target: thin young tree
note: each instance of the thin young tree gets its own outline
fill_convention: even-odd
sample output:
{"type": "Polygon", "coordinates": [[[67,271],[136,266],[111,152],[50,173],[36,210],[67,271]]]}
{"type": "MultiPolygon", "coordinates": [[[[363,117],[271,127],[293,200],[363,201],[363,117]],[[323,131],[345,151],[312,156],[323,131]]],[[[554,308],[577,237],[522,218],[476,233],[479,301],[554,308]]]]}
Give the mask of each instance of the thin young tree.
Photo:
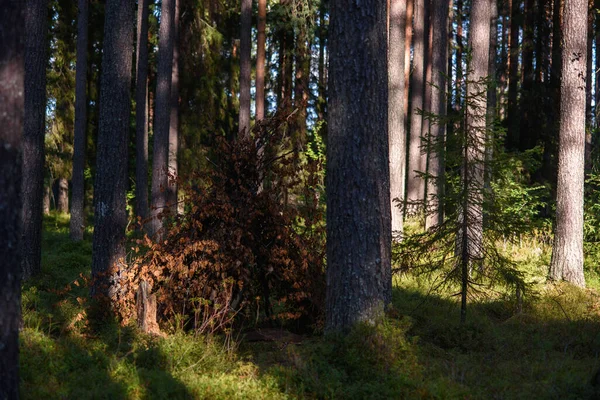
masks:
{"type": "Polygon", "coordinates": [[[124,242],[127,219],[126,206],[128,138],[130,114],[130,96],[133,44],[134,0],[107,0],[105,11],[104,44],[102,59],[101,84],[99,102],[99,118],[96,173],[94,185],[95,224],[93,238],[92,271],[93,282],[92,295],[105,299],[114,297],[118,288],[118,271],[113,270],[125,256],[124,242]]]}
{"type": "Polygon", "coordinates": [[[428,212],[426,218],[426,229],[439,225],[443,222],[443,210],[441,200],[443,193],[443,146],[446,129],[444,118],[446,114],[446,84],[448,48],[448,29],[449,5],[447,0],[432,0],[432,26],[433,32],[432,49],[433,49],[431,62],[432,66],[431,89],[432,93],[431,100],[431,114],[439,118],[438,122],[432,125],[430,139],[431,147],[429,153],[428,171],[430,175],[428,181],[428,212]]]}
{"type": "Polygon", "coordinates": [[[256,72],[256,121],[264,120],[265,112],[265,54],[266,32],[266,0],[258,0],[258,14],[257,37],[257,49],[256,72]]]}
{"type": "Polygon", "coordinates": [[[366,0],[349,6],[345,0],[331,0],[330,13],[329,125],[326,184],[327,198],[327,256],[326,331],[345,331],[358,322],[375,323],[391,300],[391,230],[388,141],[388,106],[386,0],[366,0]]]}
{"type": "Polygon", "coordinates": [[[149,0],[139,0],[137,12],[137,40],[136,63],[136,89],[135,93],[136,105],[136,167],[135,211],[137,216],[143,221],[148,218],[148,34],[149,0]]]}
{"type": "MultiPolygon", "coordinates": [[[[422,201],[424,197],[424,181],[418,172],[424,172],[422,165],[421,138],[423,119],[420,111],[424,106],[424,83],[426,74],[425,55],[427,47],[426,42],[428,39],[425,29],[426,25],[425,23],[429,9],[427,0],[414,0],[413,50],[413,71],[411,75],[410,128],[408,140],[408,163],[406,196],[408,202],[422,201]]],[[[409,207],[411,212],[415,211],[413,208],[409,207]]]]}
{"type": "Polygon", "coordinates": [[[21,186],[22,176],[22,166],[21,161],[23,140],[24,94],[24,45],[25,25],[24,16],[26,9],[24,2],[0,0],[0,86],[0,160],[0,239],[2,243],[0,250],[0,344],[0,399],[19,399],[19,329],[21,322],[21,255],[19,248],[21,225],[22,190],[21,186]]]}
{"type": "Polygon", "coordinates": [[[465,119],[465,137],[463,153],[462,183],[463,191],[461,209],[459,216],[459,230],[458,239],[462,286],[461,291],[461,322],[465,323],[469,272],[483,255],[483,195],[487,113],[486,78],[488,74],[490,30],[490,19],[491,13],[488,1],[476,1],[472,3],[470,22],[469,45],[471,55],[467,70],[467,93],[465,119]]]}
{"type": "Polygon", "coordinates": [[[240,79],[239,124],[238,135],[241,136],[249,135],[250,123],[250,110],[251,62],[251,38],[252,16],[252,0],[241,0],[240,41],[240,79]]]}
{"type": "Polygon", "coordinates": [[[173,33],[174,37],[171,87],[169,141],[168,171],[169,175],[168,180],[168,188],[167,201],[173,215],[177,214],[178,198],[178,184],[177,180],[178,174],[179,129],[179,60],[180,54],[179,47],[180,17],[180,0],[175,0],[173,33]]]}
{"type": "Polygon", "coordinates": [[[406,160],[406,135],[404,105],[405,77],[405,46],[406,0],[390,0],[389,23],[388,52],[388,67],[389,95],[388,112],[389,138],[390,180],[392,231],[394,238],[400,238],[403,230],[403,208],[405,192],[406,160]]]}
{"type": "Polygon", "coordinates": [[[22,254],[23,279],[27,279],[41,270],[42,207],[43,199],[44,155],[45,120],[46,108],[46,77],[48,38],[48,0],[27,0],[25,18],[25,84],[24,88],[25,106],[23,141],[23,178],[22,183],[23,187],[22,208],[23,215],[22,236],[20,243],[22,254]]]}
{"type": "Polygon", "coordinates": [[[173,68],[174,22],[175,0],[163,0],[161,8],[161,18],[159,30],[159,36],[156,96],[154,116],[154,132],[153,155],[151,197],[152,218],[150,222],[150,232],[153,237],[159,239],[163,220],[162,216],[167,212],[168,180],[169,140],[171,105],[172,66],[173,68]]]}
{"type": "Polygon", "coordinates": [[[87,122],[87,97],[86,93],[87,83],[87,62],[88,40],[88,0],[78,0],[77,42],[76,80],[75,99],[75,126],[73,150],[72,183],[70,234],[72,240],[77,241],[83,240],[83,235],[85,226],[84,205],[85,190],[84,183],[85,153],[85,149],[87,122]]]}
{"type": "Polygon", "coordinates": [[[552,280],[564,280],[581,287],[586,286],[583,270],[583,214],[585,135],[586,78],[587,54],[587,0],[570,0],[564,2],[563,22],[561,80],[560,87],[560,128],[558,147],[558,170],[555,232],[549,276],[552,280]]]}

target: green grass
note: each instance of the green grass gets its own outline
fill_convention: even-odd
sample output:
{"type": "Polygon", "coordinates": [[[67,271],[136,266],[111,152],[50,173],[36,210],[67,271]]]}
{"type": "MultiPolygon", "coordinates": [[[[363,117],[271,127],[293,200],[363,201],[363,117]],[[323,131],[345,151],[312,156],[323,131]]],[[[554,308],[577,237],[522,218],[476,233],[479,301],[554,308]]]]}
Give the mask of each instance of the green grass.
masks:
{"type": "Polygon", "coordinates": [[[468,324],[460,327],[458,299],[450,289],[430,294],[431,278],[397,277],[393,295],[394,311],[378,328],[359,326],[348,336],[310,336],[298,345],[277,342],[232,344],[219,337],[202,337],[174,330],[164,337],[151,337],[115,324],[92,326],[86,315],[88,289],[84,282],[90,275],[91,253],[91,235],[88,230],[84,243],[72,243],[68,236],[68,216],[53,215],[45,219],[42,274],[23,285],[23,329],[21,333],[21,394],[24,399],[282,399],[290,398],[347,399],[405,398],[410,399],[570,399],[593,398],[598,395],[589,382],[600,365],[600,295],[596,288],[600,287],[595,261],[588,256],[586,274],[591,289],[582,290],[565,285],[546,285],[544,279],[549,261],[549,245],[538,239],[523,239],[519,245],[507,244],[503,250],[514,258],[533,284],[533,290],[524,300],[521,312],[516,312],[515,295],[501,290],[471,299],[468,311],[468,324]]]}

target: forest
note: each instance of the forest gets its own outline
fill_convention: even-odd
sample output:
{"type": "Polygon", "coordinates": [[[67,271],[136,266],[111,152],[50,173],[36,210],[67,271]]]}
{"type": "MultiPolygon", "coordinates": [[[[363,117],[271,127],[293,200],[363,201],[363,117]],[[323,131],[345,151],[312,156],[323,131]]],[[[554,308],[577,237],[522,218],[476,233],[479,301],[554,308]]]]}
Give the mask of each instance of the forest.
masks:
{"type": "Polygon", "coordinates": [[[600,1],[589,0],[0,0],[0,400],[28,399],[600,399],[600,1]]]}

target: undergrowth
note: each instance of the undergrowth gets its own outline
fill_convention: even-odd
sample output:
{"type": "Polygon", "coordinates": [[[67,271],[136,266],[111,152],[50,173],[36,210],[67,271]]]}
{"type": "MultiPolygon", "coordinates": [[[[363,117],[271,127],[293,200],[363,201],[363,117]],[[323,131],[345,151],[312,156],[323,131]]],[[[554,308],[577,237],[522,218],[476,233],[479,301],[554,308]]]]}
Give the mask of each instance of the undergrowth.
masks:
{"type": "MultiPolygon", "coordinates": [[[[532,295],[524,298],[520,313],[510,291],[491,291],[471,302],[469,322],[462,326],[458,323],[459,303],[452,289],[430,292],[435,280],[433,276],[402,275],[395,279],[391,314],[380,327],[357,326],[348,336],[302,336],[300,343],[282,341],[246,342],[242,331],[234,333],[235,342],[228,342],[218,335],[198,335],[175,328],[163,338],[143,335],[130,325],[108,324],[99,327],[91,324],[86,314],[91,253],[90,234],[82,243],[72,243],[68,236],[68,217],[53,215],[45,219],[43,273],[23,285],[23,309],[24,327],[21,333],[21,397],[25,399],[289,399],[301,398],[328,399],[466,399],[592,398],[598,394],[590,382],[599,366],[600,346],[600,296],[595,289],[582,290],[566,285],[546,285],[544,279],[549,259],[549,247],[539,236],[499,245],[502,251],[513,256],[532,280],[532,295]]],[[[586,272],[590,286],[597,286],[596,274],[590,266],[586,272]]]]}

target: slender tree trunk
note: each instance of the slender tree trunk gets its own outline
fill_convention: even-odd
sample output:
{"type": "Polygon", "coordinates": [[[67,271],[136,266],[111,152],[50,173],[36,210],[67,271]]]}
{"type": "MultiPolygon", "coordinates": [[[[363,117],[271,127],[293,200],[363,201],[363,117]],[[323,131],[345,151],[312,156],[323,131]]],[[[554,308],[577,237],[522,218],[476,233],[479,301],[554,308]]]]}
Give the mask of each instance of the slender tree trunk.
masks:
{"type": "Polygon", "coordinates": [[[58,191],[57,202],[57,210],[61,213],[65,213],[65,214],[69,212],[69,208],[68,185],[68,180],[62,177],[58,179],[58,183],[57,187],[58,191]]]}
{"type": "Polygon", "coordinates": [[[595,44],[596,54],[594,70],[595,78],[594,104],[595,106],[594,114],[595,120],[595,126],[597,130],[600,130],[600,20],[596,20],[595,44]]]}
{"type": "Polygon", "coordinates": [[[179,62],[180,53],[179,49],[180,15],[180,0],[175,0],[173,35],[174,37],[171,87],[169,141],[168,174],[169,172],[167,201],[170,207],[172,216],[177,214],[178,196],[178,167],[179,135],[179,62]]]}
{"type": "Polygon", "coordinates": [[[486,144],[484,185],[486,192],[491,193],[491,176],[492,178],[491,162],[494,156],[493,152],[496,139],[494,135],[494,125],[497,114],[497,92],[496,69],[498,26],[498,9],[496,0],[489,0],[490,12],[490,41],[489,50],[488,73],[491,83],[487,93],[487,137],[486,144]]]}
{"type": "Polygon", "coordinates": [[[162,0],[161,19],[159,33],[159,39],[156,95],[152,175],[151,200],[152,208],[151,235],[159,239],[162,235],[162,216],[169,211],[167,207],[168,185],[169,134],[170,126],[172,70],[173,66],[174,24],[174,16],[175,0],[162,0]]]}
{"type": "Polygon", "coordinates": [[[125,230],[127,222],[126,203],[128,138],[130,115],[130,98],[133,40],[134,0],[107,0],[105,11],[104,43],[102,61],[102,82],[99,101],[99,118],[96,173],[94,189],[95,223],[93,237],[92,270],[93,284],[91,294],[103,300],[107,298],[113,299],[119,287],[119,261],[125,257],[125,230]]]}
{"type": "Polygon", "coordinates": [[[306,120],[307,116],[308,86],[308,81],[310,70],[310,60],[308,56],[308,49],[307,40],[306,27],[301,26],[298,35],[296,42],[295,65],[295,82],[294,105],[297,110],[295,121],[295,128],[292,134],[295,136],[294,145],[296,151],[302,150],[306,144],[307,128],[306,120]]]}
{"type": "Polygon", "coordinates": [[[592,53],[593,49],[594,32],[594,0],[588,0],[587,31],[587,45],[586,88],[586,107],[585,111],[586,115],[586,126],[585,149],[585,173],[588,174],[592,172],[592,137],[593,123],[592,100],[592,79],[593,57],[592,53]]]}
{"type": "Polygon", "coordinates": [[[516,148],[520,141],[519,132],[518,101],[518,88],[519,54],[519,25],[518,21],[520,12],[519,9],[520,0],[509,0],[510,14],[510,33],[509,56],[509,69],[508,100],[507,118],[508,120],[508,129],[506,142],[507,148],[516,148]]]}
{"type": "Polygon", "coordinates": [[[403,211],[406,169],[406,136],[404,106],[405,94],[404,54],[405,48],[404,44],[406,16],[406,0],[391,0],[390,5],[389,19],[388,54],[388,90],[389,94],[388,113],[390,177],[391,217],[392,234],[395,239],[400,239],[403,231],[403,211]]]}
{"type": "Polygon", "coordinates": [[[88,18],[88,0],[78,0],[78,7],[77,48],[75,107],[75,126],[73,150],[72,189],[70,226],[70,236],[72,240],[77,241],[83,240],[83,234],[85,226],[84,203],[85,192],[84,179],[87,120],[87,98],[86,94],[87,82],[88,18]]]}
{"type": "MultiPolygon", "coordinates": [[[[418,175],[418,171],[424,172],[422,165],[421,158],[423,157],[421,149],[421,139],[423,119],[419,111],[424,108],[424,100],[425,58],[426,48],[425,41],[427,37],[425,33],[425,22],[427,18],[428,7],[425,0],[414,0],[414,33],[413,40],[414,68],[411,79],[410,131],[408,151],[407,192],[406,194],[408,202],[422,201],[424,197],[424,180],[418,175]]],[[[416,212],[415,208],[409,206],[411,213],[416,212]]]]}
{"type": "Polygon", "coordinates": [[[148,104],[148,34],[149,0],[138,0],[137,21],[137,40],[136,63],[136,90],[135,94],[136,104],[136,167],[135,212],[142,222],[148,218],[148,104]]]}
{"type": "Polygon", "coordinates": [[[500,120],[504,120],[507,114],[506,103],[506,95],[508,79],[509,51],[509,32],[508,15],[506,2],[503,2],[501,17],[502,22],[501,33],[500,64],[498,88],[499,96],[499,108],[498,112],[500,120]]]}
{"type": "Polygon", "coordinates": [[[349,6],[345,0],[331,0],[330,45],[331,54],[330,65],[329,134],[327,173],[327,276],[326,331],[346,331],[358,322],[375,323],[383,316],[384,308],[391,300],[391,229],[388,148],[388,105],[386,0],[366,0],[349,6]]]}
{"type": "Polygon", "coordinates": [[[456,68],[455,91],[455,110],[457,111],[461,108],[462,102],[463,69],[463,55],[464,51],[463,28],[463,0],[457,0],[457,6],[456,21],[457,27],[455,40],[457,48],[456,53],[456,68]]]}
{"type": "MultiPolygon", "coordinates": [[[[446,95],[445,91],[446,85],[448,49],[448,33],[449,5],[447,0],[433,0],[432,5],[433,13],[432,17],[433,37],[432,46],[433,50],[431,62],[433,70],[431,81],[432,94],[431,105],[431,114],[438,116],[443,121],[446,116],[446,95]]],[[[432,126],[430,140],[432,146],[429,152],[429,169],[430,177],[428,181],[428,211],[426,219],[426,230],[443,223],[443,211],[442,202],[444,174],[443,167],[444,146],[446,127],[444,122],[438,122],[432,126]]]]}
{"type": "Polygon", "coordinates": [[[256,73],[256,121],[263,120],[265,115],[265,55],[266,33],[266,0],[258,0],[258,15],[257,38],[257,50],[256,73]]]}
{"type": "Polygon", "coordinates": [[[522,80],[521,99],[519,109],[519,137],[518,148],[522,151],[533,148],[537,142],[538,130],[530,127],[539,125],[535,119],[535,112],[536,105],[532,104],[532,93],[534,81],[534,68],[533,64],[534,58],[534,0],[525,0],[523,32],[522,59],[522,72],[521,76],[522,80]]]}
{"type": "Polygon", "coordinates": [[[249,135],[250,125],[250,110],[251,62],[251,37],[252,15],[252,0],[241,0],[241,19],[240,42],[240,97],[239,120],[239,137],[249,135]]]}
{"type": "Polygon", "coordinates": [[[25,107],[22,168],[23,178],[22,237],[20,241],[22,256],[23,280],[27,279],[41,270],[42,201],[43,192],[44,150],[46,99],[46,74],[48,38],[48,0],[27,0],[25,4],[25,84],[24,89],[25,107]]]}
{"type": "Polygon", "coordinates": [[[22,166],[24,99],[24,47],[25,25],[24,17],[30,3],[0,0],[0,63],[0,139],[0,242],[0,314],[0,365],[0,399],[19,399],[19,327],[21,323],[21,255],[19,243],[21,238],[22,218],[21,210],[22,204],[22,166]]]}
{"type": "Polygon", "coordinates": [[[405,50],[404,71],[405,75],[404,106],[404,119],[407,119],[409,107],[409,90],[411,71],[411,48],[413,36],[413,28],[414,0],[406,0],[406,13],[405,36],[405,50]]]}
{"type": "MultiPolygon", "coordinates": [[[[433,51],[432,47],[433,43],[433,28],[431,22],[431,14],[432,0],[425,0],[427,12],[425,27],[425,31],[427,42],[425,54],[425,71],[423,101],[423,107],[422,111],[425,115],[422,120],[421,135],[421,144],[420,171],[426,172],[427,170],[428,154],[429,150],[426,145],[426,141],[429,137],[431,127],[430,120],[426,115],[431,112],[432,90],[431,82],[432,72],[432,64],[431,62],[433,51]]],[[[428,196],[426,191],[427,187],[427,177],[421,179],[421,183],[423,184],[423,196],[428,196]]],[[[426,224],[425,219],[423,219],[423,225],[426,224]]],[[[426,202],[424,205],[427,206],[426,202]]]]}
{"type": "Polygon", "coordinates": [[[469,272],[474,263],[480,262],[483,255],[483,193],[487,106],[487,97],[480,94],[486,90],[484,79],[488,74],[489,62],[490,22],[490,5],[488,1],[477,1],[472,3],[469,42],[471,50],[471,59],[468,70],[467,98],[470,105],[466,111],[466,137],[464,153],[463,181],[464,191],[462,210],[459,223],[462,232],[459,236],[461,240],[461,269],[462,275],[461,322],[464,323],[466,319],[467,284],[469,272]]]}
{"type": "Polygon", "coordinates": [[[47,216],[50,212],[51,195],[50,194],[50,185],[44,185],[43,190],[44,191],[43,196],[43,214],[47,216]]]}
{"type": "Polygon", "coordinates": [[[555,232],[549,278],[556,280],[564,280],[582,287],[586,286],[583,271],[583,218],[585,123],[585,105],[586,101],[585,82],[587,60],[587,0],[570,0],[564,2],[562,53],[560,120],[560,128],[558,152],[558,174],[555,232]]]}

